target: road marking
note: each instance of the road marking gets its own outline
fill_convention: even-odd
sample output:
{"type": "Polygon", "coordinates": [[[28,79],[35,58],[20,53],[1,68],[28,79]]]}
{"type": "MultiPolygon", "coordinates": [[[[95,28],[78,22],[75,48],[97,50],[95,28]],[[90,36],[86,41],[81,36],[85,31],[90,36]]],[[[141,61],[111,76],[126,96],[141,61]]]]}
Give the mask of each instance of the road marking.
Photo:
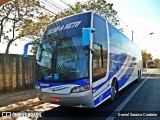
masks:
{"type": "Polygon", "coordinates": [[[144,80],[131,94],[116,108],[105,120],[111,120],[115,119],[115,118],[120,111],[125,107],[123,106],[127,106],[126,105],[135,94],[141,87],[146,81],[149,77],[154,71],[153,69],[152,71],[144,80]]]}

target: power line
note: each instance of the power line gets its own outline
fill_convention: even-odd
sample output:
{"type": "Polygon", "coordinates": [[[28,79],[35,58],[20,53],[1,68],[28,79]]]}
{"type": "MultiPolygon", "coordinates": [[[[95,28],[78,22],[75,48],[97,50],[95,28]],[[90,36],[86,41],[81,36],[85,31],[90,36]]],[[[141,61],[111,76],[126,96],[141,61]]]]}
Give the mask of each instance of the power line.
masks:
{"type": "Polygon", "coordinates": [[[41,2],[45,4],[45,5],[50,7],[51,8],[56,10],[57,11],[64,11],[62,10],[66,9],[52,1],[45,0],[41,0],[41,2]]]}
{"type": "Polygon", "coordinates": [[[62,0],[59,0],[62,2],[66,5],[73,9],[73,7],[71,5],[66,3],[62,0]]]}
{"type": "Polygon", "coordinates": [[[29,0],[28,0],[29,2],[34,4],[45,10],[54,14],[57,15],[57,14],[49,10],[44,7],[43,7],[36,3],[29,0]]]}
{"type": "Polygon", "coordinates": [[[43,6],[47,6],[57,11],[61,11],[59,9],[53,6],[47,2],[40,1],[45,5],[43,6]]]}
{"type": "Polygon", "coordinates": [[[48,1],[48,3],[62,11],[62,10],[66,9],[65,8],[56,3],[55,2],[46,0],[47,3],[48,1]]]}
{"type": "Polygon", "coordinates": [[[54,4],[64,9],[66,9],[62,6],[61,6],[58,4],[52,1],[54,4]]]}
{"type": "Polygon", "coordinates": [[[116,15],[121,22],[127,27],[129,26],[117,15],[116,15]]]}

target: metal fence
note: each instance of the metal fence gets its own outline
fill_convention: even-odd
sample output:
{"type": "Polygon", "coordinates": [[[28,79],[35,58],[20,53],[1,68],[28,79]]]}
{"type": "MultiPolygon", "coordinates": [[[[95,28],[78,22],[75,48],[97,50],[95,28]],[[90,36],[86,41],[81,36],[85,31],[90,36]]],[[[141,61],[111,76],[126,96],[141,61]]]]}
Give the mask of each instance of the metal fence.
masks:
{"type": "Polygon", "coordinates": [[[36,62],[32,60],[26,59],[24,59],[21,55],[11,54],[7,55],[3,54],[0,54],[0,94],[11,93],[17,91],[28,89],[30,89],[34,87],[34,80],[36,72],[36,62]]]}

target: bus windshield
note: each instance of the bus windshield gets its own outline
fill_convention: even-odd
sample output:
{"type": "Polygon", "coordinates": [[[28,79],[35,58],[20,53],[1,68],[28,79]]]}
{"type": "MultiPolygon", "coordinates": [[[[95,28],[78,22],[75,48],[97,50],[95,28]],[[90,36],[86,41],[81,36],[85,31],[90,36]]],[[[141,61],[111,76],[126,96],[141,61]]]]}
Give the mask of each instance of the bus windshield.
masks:
{"type": "Polygon", "coordinates": [[[88,78],[89,69],[88,68],[88,61],[89,55],[85,55],[87,54],[82,45],[82,38],[81,36],[65,38],[61,39],[52,39],[53,37],[45,36],[42,40],[42,44],[38,49],[36,57],[38,65],[38,73],[39,78],[41,75],[41,80],[44,80],[43,77],[44,76],[48,75],[49,77],[49,81],[57,82],[61,81],[65,82],[69,82],[74,80],[78,80],[88,78]],[[55,72],[58,77],[54,78],[55,72]]]}

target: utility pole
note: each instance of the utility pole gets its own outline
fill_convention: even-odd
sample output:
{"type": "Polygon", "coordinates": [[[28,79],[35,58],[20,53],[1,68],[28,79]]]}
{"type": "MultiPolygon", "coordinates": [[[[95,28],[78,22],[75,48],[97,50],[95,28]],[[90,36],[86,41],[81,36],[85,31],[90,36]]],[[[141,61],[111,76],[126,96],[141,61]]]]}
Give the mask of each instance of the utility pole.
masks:
{"type": "Polygon", "coordinates": [[[132,32],[132,42],[133,40],[133,30],[132,32]]]}

